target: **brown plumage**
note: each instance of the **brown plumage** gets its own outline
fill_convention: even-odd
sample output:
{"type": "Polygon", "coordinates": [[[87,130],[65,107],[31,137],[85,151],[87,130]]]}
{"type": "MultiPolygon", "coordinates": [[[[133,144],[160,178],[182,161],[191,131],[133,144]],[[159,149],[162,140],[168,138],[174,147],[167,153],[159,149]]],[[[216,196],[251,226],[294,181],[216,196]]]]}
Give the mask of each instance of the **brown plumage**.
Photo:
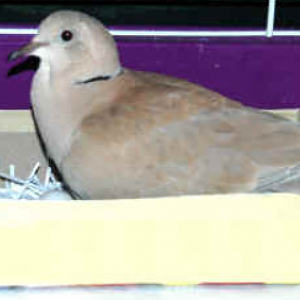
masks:
{"type": "Polygon", "coordinates": [[[246,107],[200,86],[181,80],[157,74],[122,69],[113,39],[98,20],[81,13],[69,11],[62,11],[50,15],[40,26],[39,33],[30,44],[12,54],[13,59],[26,53],[41,57],[41,65],[35,76],[32,88],[32,105],[39,129],[49,154],[52,157],[66,182],[76,194],[85,199],[132,198],[190,194],[221,193],[278,190],[300,174],[300,130],[298,125],[287,120],[246,107]],[[65,41],[66,31],[71,35],[71,40],[65,41]],[[95,81],[88,80],[99,76],[105,76],[95,81]]]}

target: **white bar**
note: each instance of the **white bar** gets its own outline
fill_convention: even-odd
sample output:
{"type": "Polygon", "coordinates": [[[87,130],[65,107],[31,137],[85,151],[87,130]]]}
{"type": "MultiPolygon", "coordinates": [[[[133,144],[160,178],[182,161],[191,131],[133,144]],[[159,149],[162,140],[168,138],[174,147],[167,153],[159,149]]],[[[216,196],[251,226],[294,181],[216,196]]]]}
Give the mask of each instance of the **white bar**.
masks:
{"type": "Polygon", "coordinates": [[[276,0],[269,0],[268,11],[267,24],[266,31],[266,35],[267,37],[271,37],[273,36],[274,26],[275,16],[276,4],[276,0]]]}
{"type": "Polygon", "coordinates": [[[38,30],[36,29],[26,29],[8,28],[0,28],[0,34],[7,35],[34,35],[38,33],[38,30]]]}
{"type": "Polygon", "coordinates": [[[133,36],[146,37],[212,37],[239,36],[264,36],[266,31],[178,31],[174,30],[174,31],[155,30],[151,31],[147,30],[132,30],[128,31],[124,30],[112,30],[111,33],[115,36],[120,36],[127,37],[133,36]]]}
{"type": "MultiPolygon", "coordinates": [[[[132,36],[149,37],[252,37],[250,36],[262,37],[266,36],[266,30],[249,31],[245,30],[246,31],[160,31],[158,30],[154,31],[132,30],[129,31],[125,30],[112,30],[111,33],[115,36],[121,36],[128,37],[132,36]]],[[[278,30],[273,32],[273,36],[300,36],[300,31],[294,30],[278,30]]]]}
{"type": "MultiPolygon", "coordinates": [[[[262,37],[266,36],[266,30],[242,31],[224,31],[220,30],[212,31],[191,31],[169,30],[110,30],[111,34],[115,36],[132,37],[188,37],[238,37],[262,37]]],[[[37,34],[37,29],[22,29],[4,28],[0,28],[0,34],[7,35],[33,35],[37,34]]],[[[274,30],[272,33],[273,36],[294,37],[300,37],[300,30],[274,30]]]]}

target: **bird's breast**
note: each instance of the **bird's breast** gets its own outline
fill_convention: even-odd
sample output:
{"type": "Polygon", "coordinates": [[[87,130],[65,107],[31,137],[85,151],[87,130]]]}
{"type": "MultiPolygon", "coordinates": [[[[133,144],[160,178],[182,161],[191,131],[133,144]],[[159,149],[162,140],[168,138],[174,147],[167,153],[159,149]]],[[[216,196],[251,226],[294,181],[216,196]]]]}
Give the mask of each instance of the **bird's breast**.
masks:
{"type": "Polygon", "coordinates": [[[31,92],[31,97],[32,105],[36,122],[49,156],[54,159],[54,160],[58,166],[62,159],[66,154],[70,147],[72,134],[75,126],[71,111],[72,111],[70,99],[72,99],[72,92],[64,86],[60,84],[61,80],[52,75],[47,65],[42,65],[35,75],[33,81],[31,92]]]}

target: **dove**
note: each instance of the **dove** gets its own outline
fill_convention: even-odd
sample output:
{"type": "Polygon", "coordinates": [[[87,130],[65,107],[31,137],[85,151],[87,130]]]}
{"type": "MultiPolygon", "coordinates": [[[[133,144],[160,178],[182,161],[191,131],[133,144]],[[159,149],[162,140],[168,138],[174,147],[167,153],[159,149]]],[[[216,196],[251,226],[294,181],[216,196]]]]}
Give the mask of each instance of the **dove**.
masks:
{"type": "Polygon", "coordinates": [[[98,19],[78,11],[59,11],[51,14],[41,22],[36,36],[26,45],[10,54],[9,59],[14,60],[22,56],[36,56],[40,58],[40,65],[34,76],[31,88],[31,99],[34,116],[48,155],[53,160],[65,183],[78,199],[117,199],[227,193],[281,191],[281,187],[300,177],[300,124],[246,106],[199,85],[161,74],[131,70],[122,66],[116,44],[110,33],[98,19]]]}

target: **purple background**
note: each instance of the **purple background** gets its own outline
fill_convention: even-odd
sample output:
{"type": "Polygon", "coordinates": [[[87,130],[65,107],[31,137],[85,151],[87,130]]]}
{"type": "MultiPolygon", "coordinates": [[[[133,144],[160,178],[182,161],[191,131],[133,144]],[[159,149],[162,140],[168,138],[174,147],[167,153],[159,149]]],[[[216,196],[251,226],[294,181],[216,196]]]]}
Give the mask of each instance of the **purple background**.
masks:
{"type": "MultiPolygon", "coordinates": [[[[133,38],[117,38],[122,62],[125,67],[147,71],[153,71],[171,75],[201,84],[231,98],[252,106],[262,108],[291,108],[300,107],[300,86],[298,82],[300,75],[300,38],[274,38],[270,39],[262,38],[209,38],[187,39],[143,38],[135,37],[133,38]]],[[[30,83],[33,72],[23,72],[11,77],[7,77],[8,70],[17,63],[7,63],[7,54],[20,47],[30,40],[31,36],[0,35],[0,84],[1,90],[0,109],[26,109],[30,107],[29,97],[30,83]]]]}

